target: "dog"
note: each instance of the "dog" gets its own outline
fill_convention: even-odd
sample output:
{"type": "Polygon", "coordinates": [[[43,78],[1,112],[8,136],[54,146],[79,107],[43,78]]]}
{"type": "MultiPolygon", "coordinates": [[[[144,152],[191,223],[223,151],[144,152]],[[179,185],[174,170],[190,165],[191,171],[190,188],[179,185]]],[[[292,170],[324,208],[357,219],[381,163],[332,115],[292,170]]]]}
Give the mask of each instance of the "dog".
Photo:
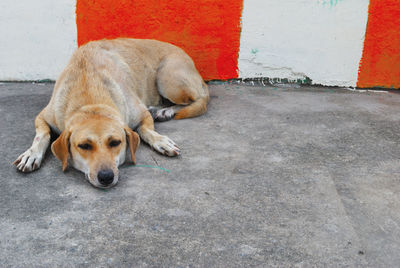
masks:
{"type": "Polygon", "coordinates": [[[110,188],[118,182],[119,173],[117,168],[127,160],[126,154],[129,148],[131,161],[136,164],[135,154],[141,139],[156,151],[166,156],[178,156],[181,152],[177,145],[169,138],[156,132],[154,128],[154,120],[161,121],[194,117],[206,113],[209,100],[208,88],[191,59],[183,50],[171,44],[155,40],[119,38],[118,39],[93,41],[83,45],[75,51],[66,67],[57,80],[49,103],[35,119],[36,134],[31,147],[17,158],[14,163],[19,171],[30,172],[39,168],[50,142],[50,130],[60,134],[51,146],[51,151],[61,162],[63,171],[70,165],[83,172],[90,183],[95,187],[110,188]],[[165,108],[161,105],[167,101],[173,105],[165,108]],[[137,129],[137,133],[131,129],[137,129]]]}

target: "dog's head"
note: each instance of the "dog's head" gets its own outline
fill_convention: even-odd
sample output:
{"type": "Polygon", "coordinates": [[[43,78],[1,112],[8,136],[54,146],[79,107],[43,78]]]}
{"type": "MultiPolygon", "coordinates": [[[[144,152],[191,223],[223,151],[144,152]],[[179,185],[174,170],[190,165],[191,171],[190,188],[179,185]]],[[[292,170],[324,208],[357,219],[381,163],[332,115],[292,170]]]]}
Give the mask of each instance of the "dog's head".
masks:
{"type": "Polygon", "coordinates": [[[128,126],[124,125],[117,121],[106,117],[91,118],[88,120],[77,120],[61,133],[57,140],[53,142],[51,149],[54,155],[61,160],[63,171],[67,168],[69,159],[73,167],[85,173],[86,177],[93,186],[103,188],[108,188],[114,186],[118,181],[119,172],[118,171],[118,166],[125,162],[126,151],[128,146],[131,154],[131,160],[136,163],[135,153],[140,141],[138,134],[131,130],[128,126]]]}

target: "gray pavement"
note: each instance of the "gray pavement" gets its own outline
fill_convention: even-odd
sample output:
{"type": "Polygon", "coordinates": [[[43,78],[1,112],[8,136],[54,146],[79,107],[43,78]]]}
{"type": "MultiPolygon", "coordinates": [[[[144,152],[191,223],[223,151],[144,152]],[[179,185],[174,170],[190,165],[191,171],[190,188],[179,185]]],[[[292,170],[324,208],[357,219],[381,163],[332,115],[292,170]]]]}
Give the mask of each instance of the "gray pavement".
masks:
{"type": "Polygon", "coordinates": [[[2,119],[0,130],[0,267],[286,267],[339,267],[399,267],[400,260],[400,95],[395,93],[355,92],[343,89],[295,87],[254,87],[214,83],[210,87],[211,99],[208,114],[197,118],[156,124],[156,130],[172,139],[182,148],[182,156],[175,158],[162,157],[142,143],[137,154],[138,166],[123,165],[119,185],[109,190],[98,190],[85,181],[83,174],[70,168],[64,174],[61,170],[61,163],[49,152],[41,169],[31,174],[20,174],[10,163],[30,145],[34,134],[34,118],[49,100],[53,84],[3,83],[0,87],[0,115],[2,119]]]}

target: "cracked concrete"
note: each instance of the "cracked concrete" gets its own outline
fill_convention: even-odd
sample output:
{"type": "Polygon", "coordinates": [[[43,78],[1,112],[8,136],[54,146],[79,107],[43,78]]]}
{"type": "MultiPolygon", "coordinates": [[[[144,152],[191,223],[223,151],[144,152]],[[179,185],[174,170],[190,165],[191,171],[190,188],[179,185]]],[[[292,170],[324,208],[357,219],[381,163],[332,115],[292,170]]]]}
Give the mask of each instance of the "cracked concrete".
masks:
{"type": "Polygon", "coordinates": [[[324,267],[328,266],[371,267],[396,267],[400,262],[400,106],[400,95],[393,93],[360,92],[341,89],[296,87],[253,87],[237,85],[210,84],[211,101],[207,115],[192,119],[159,123],[155,126],[159,132],[172,138],[183,150],[180,158],[169,158],[159,155],[142,143],[137,154],[138,166],[125,165],[121,169],[121,179],[117,186],[109,190],[97,190],[84,180],[84,175],[72,169],[63,173],[59,162],[49,152],[40,170],[30,174],[19,173],[10,163],[30,145],[34,134],[34,118],[49,100],[53,84],[5,83],[0,85],[0,112],[3,119],[1,127],[0,155],[0,267],[272,267],[324,267]]]}

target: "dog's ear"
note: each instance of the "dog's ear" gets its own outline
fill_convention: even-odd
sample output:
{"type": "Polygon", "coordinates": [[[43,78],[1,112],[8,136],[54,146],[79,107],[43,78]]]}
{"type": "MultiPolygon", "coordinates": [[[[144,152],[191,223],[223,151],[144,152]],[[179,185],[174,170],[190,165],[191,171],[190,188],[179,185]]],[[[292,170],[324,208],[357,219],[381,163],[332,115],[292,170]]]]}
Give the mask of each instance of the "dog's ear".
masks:
{"type": "Polygon", "coordinates": [[[62,163],[62,170],[65,171],[67,167],[68,163],[69,149],[69,140],[71,133],[72,132],[64,130],[60,135],[51,145],[51,149],[53,153],[62,163]]]}
{"type": "Polygon", "coordinates": [[[127,126],[124,128],[127,138],[131,155],[131,159],[134,165],[135,163],[136,165],[136,160],[135,153],[140,143],[140,140],[139,135],[127,126]]]}

